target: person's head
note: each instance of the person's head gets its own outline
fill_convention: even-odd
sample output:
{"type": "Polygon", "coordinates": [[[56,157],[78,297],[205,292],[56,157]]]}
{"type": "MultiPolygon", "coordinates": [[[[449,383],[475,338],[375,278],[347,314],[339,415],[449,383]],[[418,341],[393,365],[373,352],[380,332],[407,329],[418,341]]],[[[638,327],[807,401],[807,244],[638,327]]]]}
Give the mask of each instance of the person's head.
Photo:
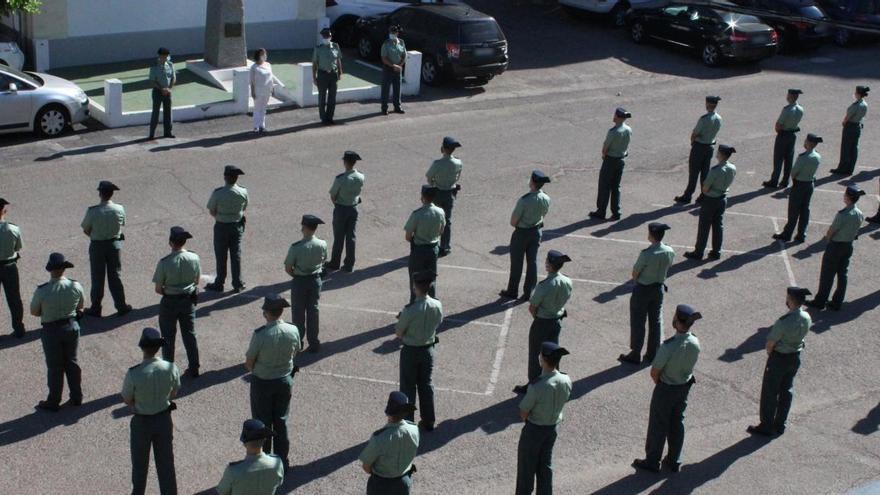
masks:
{"type": "Polygon", "coordinates": [[[853,184],[846,187],[844,194],[844,201],[846,205],[854,205],[858,201],[860,197],[867,194],[857,186],[853,184]]]}
{"type": "Polygon", "coordinates": [[[309,237],[314,235],[317,229],[320,224],[326,223],[316,216],[310,214],[306,214],[302,216],[301,223],[301,231],[304,236],[309,237]]]}
{"type": "Polygon", "coordinates": [[[357,161],[362,160],[361,156],[357,153],[349,150],[350,151],[345,151],[342,159],[344,165],[346,169],[351,169],[355,167],[357,161]]]}
{"type": "Polygon", "coordinates": [[[224,169],[224,179],[227,184],[235,184],[237,181],[239,176],[246,174],[239,167],[232,165],[226,165],[224,169]]]}
{"type": "Polygon", "coordinates": [[[620,107],[615,109],[613,118],[613,122],[617,125],[621,124],[627,119],[632,117],[631,113],[627,112],[624,108],[620,107]]]}
{"type": "Polygon", "coordinates": [[[192,238],[193,236],[183,228],[179,226],[175,226],[170,229],[169,240],[169,244],[173,249],[177,250],[182,249],[185,245],[188,239],[192,238]]]}
{"type": "Polygon", "coordinates": [[[544,184],[552,182],[550,178],[540,170],[533,170],[530,177],[530,189],[537,191],[541,189],[544,184]]]}
{"type": "Polygon", "coordinates": [[[448,137],[444,137],[441,146],[441,153],[445,155],[452,155],[457,148],[462,147],[459,141],[452,137],[446,136],[448,137]]]}
{"type": "Polygon", "coordinates": [[[415,405],[410,402],[406,394],[399,391],[390,392],[384,413],[390,422],[399,422],[416,410],[415,405]]]}
{"type": "Polygon", "coordinates": [[[705,102],[706,110],[710,112],[714,112],[716,110],[718,103],[722,98],[719,96],[705,96],[705,102]]]}
{"type": "Polygon", "coordinates": [[[64,273],[67,268],[73,268],[74,266],[71,262],[67,261],[65,257],[62,253],[54,252],[50,254],[46,267],[45,268],[50,274],[52,278],[60,278],[64,273]]]}
{"type": "Polygon", "coordinates": [[[432,203],[438,191],[436,187],[428,185],[422,185],[421,190],[421,199],[422,203],[426,205],[432,203]]]}
{"type": "Polygon", "coordinates": [[[732,154],[736,152],[735,148],[731,146],[720,144],[717,149],[716,156],[719,161],[728,161],[732,155],[732,154]]]}
{"type": "Polygon", "coordinates": [[[0,218],[4,217],[8,211],[8,206],[12,203],[10,203],[6,200],[4,198],[0,198],[0,218]]]}
{"type": "Polygon", "coordinates": [[[138,345],[142,350],[145,358],[150,358],[154,357],[166,342],[164,338],[161,335],[160,331],[152,327],[143,328],[141,336],[139,340],[138,345]]]}
{"type": "Polygon", "coordinates": [[[243,424],[240,440],[246,448],[247,454],[252,455],[260,453],[264,444],[265,440],[274,436],[274,432],[261,421],[256,419],[248,419],[243,424]]]}
{"type": "Polygon", "coordinates": [[[664,237],[667,230],[672,228],[666,224],[661,223],[657,222],[651,222],[648,226],[648,238],[651,243],[657,243],[662,241],[664,237]]]}
{"type": "Polygon", "coordinates": [[[268,57],[268,51],[264,48],[259,48],[254,51],[253,58],[254,62],[260,64],[266,61],[268,57]]]}
{"type": "Polygon", "coordinates": [[[328,43],[331,41],[332,37],[332,32],[330,28],[325,27],[320,31],[320,35],[323,43],[328,43]]]}
{"type": "Polygon", "coordinates": [[[546,271],[553,273],[558,272],[563,266],[565,262],[571,261],[570,257],[559,251],[555,250],[548,251],[545,263],[545,267],[546,271]]]}
{"type": "Polygon", "coordinates": [[[285,308],[289,308],[290,306],[289,302],[282,296],[278,295],[269,295],[264,298],[264,302],[262,306],[263,315],[268,322],[279,320],[281,317],[285,308]]]}
{"type": "Polygon", "coordinates": [[[786,305],[789,309],[800,308],[806,301],[806,297],[812,294],[809,289],[793,286],[787,288],[786,305]]]}
{"type": "Polygon", "coordinates": [[[541,343],[541,349],[539,355],[539,362],[543,371],[552,371],[558,368],[562,357],[571,353],[566,349],[553,342],[546,341],[541,343]]]}
{"type": "Polygon", "coordinates": [[[164,47],[160,47],[157,52],[158,58],[159,61],[164,63],[168,58],[170,54],[170,50],[168,48],[164,47]]]}
{"type": "Polygon", "coordinates": [[[811,151],[816,148],[817,145],[823,142],[823,138],[811,133],[807,135],[804,141],[804,147],[807,151],[811,151]]]}
{"type": "Polygon", "coordinates": [[[681,304],[676,307],[675,314],[673,320],[673,326],[678,333],[685,333],[689,331],[694,322],[702,318],[702,315],[689,305],[681,304]]]}
{"type": "Polygon", "coordinates": [[[787,100],[789,104],[795,103],[803,92],[802,90],[798,89],[788,89],[787,94],[787,100]]]}
{"type": "Polygon", "coordinates": [[[428,294],[433,283],[436,278],[436,274],[431,271],[421,271],[413,274],[413,289],[417,297],[422,297],[428,294]]]}
{"type": "Polygon", "coordinates": [[[97,190],[102,201],[109,201],[112,197],[115,191],[120,190],[117,186],[111,182],[102,180],[99,183],[97,190]]]}
{"type": "Polygon", "coordinates": [[[389,27],[389,38],[393,40],[397,40],[401,32],[401,27],[397,25],[393,25],[389,27]]]}
{"type": "Polygon", "coordinates": [[[855,92],[855,98],[857,99],[861,99],[867,97],[870,90],[871,89],[867,86],[860,85],[856,87],[855,92]]]}

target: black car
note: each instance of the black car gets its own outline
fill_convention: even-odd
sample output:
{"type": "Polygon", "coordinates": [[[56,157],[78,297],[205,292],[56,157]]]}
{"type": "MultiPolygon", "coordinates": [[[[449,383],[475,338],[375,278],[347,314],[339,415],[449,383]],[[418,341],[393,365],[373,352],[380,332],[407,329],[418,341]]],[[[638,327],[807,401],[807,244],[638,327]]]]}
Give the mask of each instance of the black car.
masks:
{"type": "Polygon", "coordinates": [[[505,71],[509,63],[507,40],[498,23],[490,16],[463,5],[438,5],[424,4],[402,7],[389,14],[360,18],[357,24],[358,50],[360,57],[367,59],[378,59],[381,45],[387,39],[390,25],[397,25],[401,27],[400,37],[405,41],[408,50],[416,50],[422,53],[421,79],[425,84],[433,85],[449,79],[464,80],[477,85],[486,84],[489,80],[505,71]]]}
{"type": "Polygon", "coordinates": [[[774,29],[763,23],[756,17],[729,12],[716,8],[679,4],[672,2],[663,7],[632,10],[627,14],[627,22],[632,40],[638,44],[652,39],[675,45],[699,50],[703,63],[708,66],[717,66],[724,60],[746,60],[755,61],[773,56],[777,51],[778,36],[774,29]]]}
{"type": "Polygon", "coordinates": [[[828,18],[824,10],[812,0],[731,0],[736,4],[751,9],[768,12],[768,16],[759,16],[761,20],[775,29],[779,37],[780,51],[791,51],[801,48],[816,48],[832,35],[829,24],[825,22],[828,18]]]}
{"type": "MultiPolygon", "coordinates": [[[[818,0],[828,15],[832,20],[856,23],[865,27],[880,30],[880,0],[818,0]]],[[[841,28],[835,28],[833,32],[833,39],[839,46],[846,46],[855,38],[860,38],[876,40],[878,35],[841,28]]]]}

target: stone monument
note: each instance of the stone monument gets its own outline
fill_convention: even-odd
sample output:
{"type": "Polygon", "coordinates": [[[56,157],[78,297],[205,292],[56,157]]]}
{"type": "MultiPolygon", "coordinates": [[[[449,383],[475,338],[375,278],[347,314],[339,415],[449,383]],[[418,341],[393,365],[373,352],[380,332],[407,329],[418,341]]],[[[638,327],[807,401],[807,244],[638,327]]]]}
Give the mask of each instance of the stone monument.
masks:
{"type": "Polygon", "coordinates": [[[205,34],[205,60],[208,64],[217,68],[243,67],[247,65],[244,17],[244,0],[207,0],[205,34]]]}

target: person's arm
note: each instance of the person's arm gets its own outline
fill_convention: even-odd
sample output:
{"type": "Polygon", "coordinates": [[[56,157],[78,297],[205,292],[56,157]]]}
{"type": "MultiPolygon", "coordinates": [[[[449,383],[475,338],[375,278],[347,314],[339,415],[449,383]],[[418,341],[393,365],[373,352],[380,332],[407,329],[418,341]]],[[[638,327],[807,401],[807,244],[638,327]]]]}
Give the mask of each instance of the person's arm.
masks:
{"type": "Polygon", "coordinates": [[[364,463],[362,465],[362,469],[368,474],[372,474],[371,465],[372,464],[364,463]]]}
{"type": "Polygon", "coordinates": [[[233,476],[231,471],[228,466],[224,471],[224,473],[220,481],[215,489],[219,495],[232,495],[232,490],[233,476]]]}
{"type": "Polygon", "coordinates": [[[254,367],[260,350],[260,344],[258,334],[254,333],[251,338],[249,345],[245,355],[246,359],[245,363],[245,367],[249,372],[253,372],[254,367]]]}
{"type": "Polygon", "coordinates": [[[406,308],[400,313],[400,317],[395,325],[395,334],[398,338],[402,339],[406,333],[408,329],[411,322],[412,318],[406,308]]]}
{"type": "Polygon", "coordinates": [[[653,367],[652,367],[650,371],[650,374],[651,378],[655,384],[659,383],[660,379],[661,371],[663,370],[653,367]]]}
{"type": "Polygon", "coordinates": [[[782,129],[782,124],[784,117],[785,113],[785,109],[783,109],[775,123],[774,128],[775,132],[780,132],[782,129]]]}
{"type": "Polygon", "coordinates": [[[510,225],[515,228],[517,227],[520,220],[522,216],[524,211],[524,207],[522,201],[518,200],[513,211],[511,216],[510,225]]]}
{"type": "Polygon", "coordinates": [[[251,97],[255,99],[256,97],[256,70],[255,68],[257,64],[255,62],[250,69],[250,89],[251,97]]]}
{"type": "Polygon", "coordinates": [[[90,236],[92,229],[92,224],[90,212],[90,208],[86,213],[86,214],[81,224],[83,231],[86,236],[90,236]]]}
{"type": "Polygon", "coordinates": [[[702,116],[698,121],[696,125],[691,134],[690,141],[692,145],[701,134],[704,124],[702,116]]]}
{"type": "Polygon", "coordinates": [[[608,151],[612,143],[613,139],[613,134],[610,130],[606,135],[606,139],[603,143],[602,150],[602,157],[603,159],[607,157],[608,151]]]}
{"type": "Polygon", "coordinates": [[[632,270],[632,281],[637,282],[639,275],[643,271],[647,264],[644,253],[640,253],[640,254],[632,270]]]}
{"type": "Polygon", "coordinates": [[[196,272],[194,277],[193,282],[197,287],[201,279],[200,265],[199,264],[196,268],[196,272]]]}
{"type": "Polygon", "coordinates": [[[368,474],[372,474],[372,465],[375,463],[379,456],[379,450],[374,440],[377,437],[373,436],[370,439],[367,445],[359,456],[359,460],[361,461],[363,470],[368,474]]]}
{"type": "Polygon", "coordinates": [[[160,295],[164,295],[164,286],[165,278],[164,273],[162,269],[162,262],[161,259],[157,266],[152,280],[155,285],[155,292],[160,295]]]}
{"type": "Polygon", "coordinates": [[[522,421],[526,421],[530,415],[537,402],[537,392],[535,392],[535,388],[530,386],[528,388],[525,396],[522,400],[519,405],[519,415],[522,421]]]}
{"type": "Polygon", "coordinates": [[[707,194],[711,188],[712,184],[715,179],[715,175],[710,171],[702,185],[701,190],[702,194],[707,194]]]}
{"type": "Polygon", "coordinates": [[[668,362],[671,356],[671,352],[668,347],[662,345],[657,350],[655,357],[652,363],[650,374],[652,381],[656,384],[660,382],[660,377],[664,368],[668,362]]]}
{"type": "Polygon", "coordinates": [[[162,89],[159,83],[158,78],[158,65],[154,65],[150,67],[149,72],[148,80],[151,82],[154,89],[162,89]]]}
{"type": "Polygon", "coordinates": [[[528,309],[533,318],[536,318],[538,306],[534,305],[535,304],[530,304],[528,309]]]}
{"type": "Polygon", "coordinates": [[[343,67],[341,53],[340,55],[337,59],[337,71],[338,79],[342,79],[341,78],[343,74],[343,67]]]}
{"type": "Polygon", "coordinates": [[[341,187],[338,180],[334,179],[333,183],[330,190],[329,191],[331,202],[335,203],[337,197],[341,189],[341,187]]]}
{"type": "Polygon", "coordinates": [[[315,48],[314,50],[313,48],[312,67],[312,71],[313,81],[316,86],[317,84],[318,59],[318,55],[317,48],[315,48]]]}
{"type": "Polygon", "coordinates": [[[75,286],[78,291],[79,295],[79,299],[77,304],[76,309],[80,311],[83,310],[84,306],[85,297],[84,296],[84,291],[82,287],[79,283],[75,283],[75,286]]]}
{"type": "Polygon", "coordinates": [[[207,208],[209,213],[212,217],[216,217],[217,213],[217,206],[218,202],[215,194],[212,193],[207,204],[207,208]]]}
{"type": "Polygon", "coordinates": [[[169,393],[169,398],[173,400],[176,396],[181,386],[179,370],[176,365],[172,365],[172,387],[169,393]]]}
{"type": "Polygon", "coordinates": [[[406,223],[404,227],[405,233],[405,239],[408,243],[413,241],[415,229],[416,229],[416,221],[413,214],[411,214],[406,223]]]}
{"type": "Polygon", "coordinates": [[[34,293],[32,300],[30,304],[30,312],[32,316],[39,317],[41,316],[41,309],[42,297],[39,293],[39,288],[38,291],[34,293]]]}
{"type": "Polygon", "coordinates": [[[173,64],[171,64],[171,78],[168,90],[170,91],[176,84],[176,71],[174,68],[173,64]]]}
{"type": "Polygon", "coordinates": [[[827,230],[824,239],[829,242],[839,229],[840,231],[841,224],[840,215],[836,215],[832,223],[827,230]]]}
{"type": "Polygon", "coordinates": [[[122,389],[121,394],[123,401],[126,405],[133,407],[135,403],[134,396],[134,385],[130,377],[130,373],[126,373],[124,380],[122,389]]]}

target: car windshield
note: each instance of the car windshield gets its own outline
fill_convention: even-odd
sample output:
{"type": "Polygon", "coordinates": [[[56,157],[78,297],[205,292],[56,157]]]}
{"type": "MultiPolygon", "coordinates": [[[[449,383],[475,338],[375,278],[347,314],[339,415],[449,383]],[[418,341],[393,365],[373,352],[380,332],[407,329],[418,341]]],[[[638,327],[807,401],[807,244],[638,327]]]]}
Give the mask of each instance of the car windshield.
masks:
{"type": "Polygon", "coordinates": [[[38,87],[42,86],[43,84],[42,80],[37,77],[17,70],[13,68],[7,66],[2,68],[2,71],[13,75],[18,78],[26,81],[38,87]]]}
{"type": "Polygon", "coordinates": [[[480,21],[463,23],[460,28],[461,40],[461,44],[473,44],[494,41],[505,40],[504,36],[496,22],[492,19],[487,21],[480,21]]]}
{"type": "Polygon", "coordinates": [[[805,18],[818,20],[825,18],[824,14],[821,9],[814,5],[802,7],[797,11],[801,16],[805,18]]]}

